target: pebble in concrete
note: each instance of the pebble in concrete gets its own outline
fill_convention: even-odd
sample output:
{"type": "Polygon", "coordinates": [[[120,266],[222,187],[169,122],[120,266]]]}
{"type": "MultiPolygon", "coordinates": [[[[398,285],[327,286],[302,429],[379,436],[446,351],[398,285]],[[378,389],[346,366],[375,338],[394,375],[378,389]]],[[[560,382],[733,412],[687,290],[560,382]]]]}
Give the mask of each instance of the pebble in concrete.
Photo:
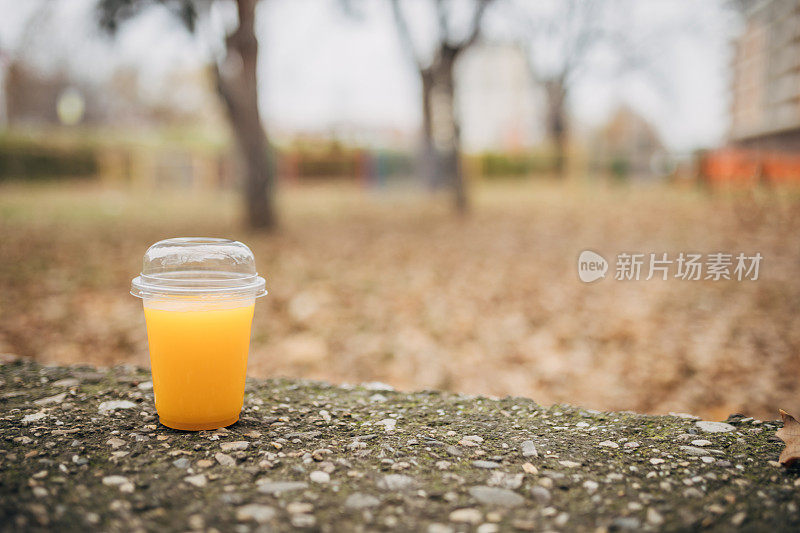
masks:
{"type": "Polygon", "coordinates": [[[312,482],[319,484],[325,484],[330,482],[330,475],[326,472],[317,470],[319,471],[314,471],[310,473],[309,478],[312,482]]]}
{"type": "Polygon", "coordinates": [[[349,495],[345,501],[345,507],[352,509],[363,509],[378,506],[381,502],[375,497],[367,494],[359,493],[355,493],[350,495],[349,495]]]}
{"type": "Polygon", "coordinates": [[[730,424],[722,422],[706,421],[698,421],[694,423],[701,431],[709,433],[721,433],[730,432],[735,430],[734,426],[730,424]]]}
{"type": "Polygon", "coordinates": [[[505,507],[516,507],[524,504],[525,500],[522,496],[510,490],[501,488],[485,486],[476,486],[469,489],[469,494],[479,502],[486,505],[493,505],[505,507]]]}
{"type": "Polygon", "coordinates": [[[538,452],[535,445],[533,441],[527,440],[521,443],[521,452],[524,457],[538,457],[538,452]]]}
{"type": "Polygon", "coordinates": [[[287,492],[295,491],[307,488],[308,484],[304,482],[284,481],[258,481],[257,483],[258,491],[266,494],[278,495],[287,492]]]}
{"type": "Polygon", "coordinates": [[[450,513],[449,518],[451,522],[460,522],[474,524],[480,523],[483,519],[483,514],[478,509],[472,508],[462,508],[453,511],[450,513]]]}
{"type": "Polygon", "coordinates": [[[257,504],[248,504],[237,509],[236,514],[237,520],[243,522],[252,520],[258,523],[264,523],[268,522],[274,518],[276,514],[274,508],[265,505],[257,504]]]}

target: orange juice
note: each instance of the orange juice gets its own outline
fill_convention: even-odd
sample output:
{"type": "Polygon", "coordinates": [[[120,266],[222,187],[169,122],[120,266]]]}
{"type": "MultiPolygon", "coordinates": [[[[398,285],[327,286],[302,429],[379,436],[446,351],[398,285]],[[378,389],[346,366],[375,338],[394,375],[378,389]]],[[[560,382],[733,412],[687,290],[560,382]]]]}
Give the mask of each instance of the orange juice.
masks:
{"type": "Polygon", "coordinates": [[[174,429],[187,430],[214,429],[232,424],[238,420],[243,401],[250,332],[254,309],[254,299],[202,304],[184,301],[145,301],[144,308],[150,352],[156,407],[161,423],[174,429]]]}
{"type": "Polygon", "coordinates": [[[265,280],[256,271],[254,254],[244,243],[228,239],[201,237],[181,237],[162,240],[149,247],[143,256],[141,273],[131,281],[131,294],[143,300],[149,343],[156,407],[161,422],[166,426],[182,430],[217,429],[234,423],[238,420],[243,401],[250,332],[256,299],[267,294],[265,280]]]}

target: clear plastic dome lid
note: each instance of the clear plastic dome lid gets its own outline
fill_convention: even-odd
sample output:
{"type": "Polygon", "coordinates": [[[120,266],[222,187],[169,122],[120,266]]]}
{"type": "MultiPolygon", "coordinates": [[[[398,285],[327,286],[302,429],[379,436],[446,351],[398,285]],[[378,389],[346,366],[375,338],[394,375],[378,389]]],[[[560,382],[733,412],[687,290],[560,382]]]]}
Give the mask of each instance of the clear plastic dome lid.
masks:
{"type": "Polygon", "coordinates": [[[132,280],[131,294],[141,298],[149,298],[166,296],[207,297],[257,298],[266,294],[264,278],[258,276],[252,251],[243,243],[227,239],[202,238],[173,238],[160,241],[151,246],[144,255],[141,274],[132,280]]]}

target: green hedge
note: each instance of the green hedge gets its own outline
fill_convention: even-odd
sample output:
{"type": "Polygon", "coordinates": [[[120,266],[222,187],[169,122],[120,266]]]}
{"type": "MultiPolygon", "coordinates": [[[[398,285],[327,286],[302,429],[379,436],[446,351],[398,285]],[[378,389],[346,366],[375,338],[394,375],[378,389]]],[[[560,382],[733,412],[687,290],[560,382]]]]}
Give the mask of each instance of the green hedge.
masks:
{"type": "Polygon", "coordinates": [[[25,142],[0,139],[0,181],[9,179],[32,180],[66,177],[89,177],[97,174],[97,158],[94,150],[86,147],[76,148],[67,148],[50,146],[33,140],[25,142]]]}
{"type": "Polygon", "coordinates": [[[546,174],[553,171],[555,167],[555,159],[552,154],[538,153],[507,154],[494,152],[486,152],[476,156],[481,175],[486,178],[523,177],[533,174],[546,174]]]}

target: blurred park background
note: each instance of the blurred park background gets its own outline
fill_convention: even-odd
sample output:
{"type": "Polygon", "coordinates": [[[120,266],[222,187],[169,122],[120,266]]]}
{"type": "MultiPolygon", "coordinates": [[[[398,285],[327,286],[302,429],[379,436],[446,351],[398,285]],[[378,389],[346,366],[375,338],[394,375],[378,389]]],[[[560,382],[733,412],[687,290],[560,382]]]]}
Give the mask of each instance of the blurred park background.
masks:
{"type": "Polygon", "coordinates": [[[660,413],[683,411],[721,419],[733,412],[774,419],[778,408],[800,409],[800,1],[466,0],[161,0],[0,0],[0,349],[47,363],[148,364],[147,342],[141,303],[127,293],[148,245],[171,236],[227,236],[251,245],[271,293],[257,305],[249,367],[251,376],[290,376],[345,382],[382,381],[403,389],[439,388],[470,393],[529,396],[543,404],[562,402],[590,407],[660,413]],[[758,281],[615,281],[612,275],[591,285],[577,279],[576,258],[588,248],[612,260],[619,252],[761,253],[764,258],[758,281]]]}

